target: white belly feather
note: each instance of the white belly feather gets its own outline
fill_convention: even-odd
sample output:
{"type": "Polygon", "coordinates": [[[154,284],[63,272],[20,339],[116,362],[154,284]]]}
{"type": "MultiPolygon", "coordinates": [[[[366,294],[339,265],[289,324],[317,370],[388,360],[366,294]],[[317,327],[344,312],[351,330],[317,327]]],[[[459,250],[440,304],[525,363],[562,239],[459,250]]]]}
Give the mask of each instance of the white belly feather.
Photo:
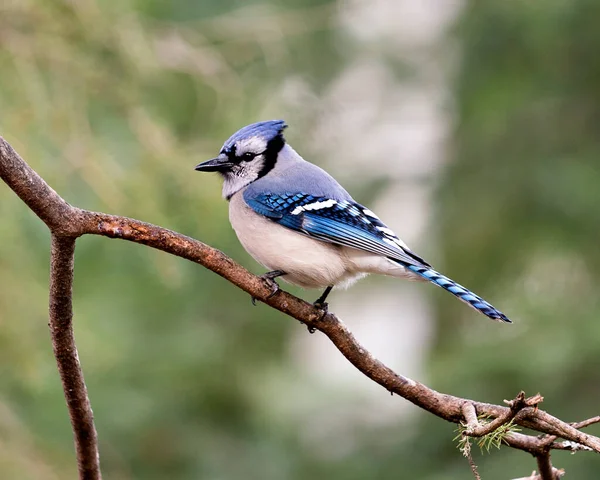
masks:
{"type": "Polygon", "coordinates": [[[289,283],[308,288],[322,288],[342,282],[348,274],[346,257],[339,247],[312,239],[282,226],[256,213],[246,205],[241,192],[236,194],[231,198],[229,211],[230,221],[240,241],[244,247],[253,258],[270,270],[281,270],[287,273],[281,278],[289,283]]]}
{"type": "Polygon", "coordinates": [[[333,285],[345,287],[369,273],[376,273],[412,279],[418,278],[410,271],[384,257],[351,248],[342,247],[317,240],[293,231],[274,222],[258,214],[245,204],[241,192],[237,192],[230,200],[229,215],[231,223],[240,241],[248,253],[257,261],[270,270],[281,270],[287,273],[281,278],[289,283],[307,288],[323,288],[333,285]]]}

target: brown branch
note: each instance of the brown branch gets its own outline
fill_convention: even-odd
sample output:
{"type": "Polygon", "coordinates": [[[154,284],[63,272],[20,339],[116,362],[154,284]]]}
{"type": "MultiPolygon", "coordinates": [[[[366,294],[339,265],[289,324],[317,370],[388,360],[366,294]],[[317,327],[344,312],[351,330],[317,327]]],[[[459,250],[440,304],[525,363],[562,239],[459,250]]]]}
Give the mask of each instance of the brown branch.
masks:
{"type": "Polygon", "coordinates": [[[73,208],[56,193],[14,150],[11,145],[0,136],[0,176],[7,184],[48,227],[55,234],[69,235],[71,227],[76,225],[72,220],[74,216],[73,208]]]}
{"type": "MultiPolygon", "coordinates": [[[[387,390],[400,396],[427,411],[450,422],[459,423],[468,415],[476,433],[483,435],[511,420],[516,424],[544,434],[556,436],[600,453],[600,438],[581,432],[576,425],[570,425],[537,408],[534,404],[518,397],[509,407],[484,403],[440,393],[416,381],[396,373],[378,360],[356,341],[353,335],[337,317],[330,313],[326,314],[300,299],[282,291],[271,297],[271,291],[260,278],[252,274],[221,252],[201,242],[169,230],[133,219],[83,210],[69,205],[36,174],[0,136],[0,176],[17,194],[46,224],[53,234],[53,245],[57,246],[87,233],[136,242],[193,261],[213,271],[262,302],[325,334],[345,357],[361,372],[387,390]],[[493,418],[492,423],[482,426],[474,423],[478,415],[493,418]]],[[[74,387],[76,394],[72,398],[65,392],[71,410],[86,413],[83,417],[71,417],[78,451],[86,456],[79,464],[88,465],[97,464],[97,451],[84,446],[96,443],[95,435],[80,435],[79,430],[90,433],[91,411],[78,362],[68,362],[57,354],[57,362],[67,378],[78,378],[82,381],[74,387]]],[[[547,445],[547,439],[511,432],[502,440],[509,446],[526,451],[537,456],[545,453],[551,448],[560,448],[556,442],[547,445]]],[[[70,321],[56,326],[70,332],[70,321]]],[[[56,284],[57,272],[53,269],[53,280],[56,284]]],[[[76,351],[73,344],[72,354],[76,360],[76,351]]],[[[70,312],[70,292],[68,303],[70,312]]]]}
{"type": "Polygon", "coordinates": [[[81,479],[97,480],[101,479],[97,438],[91,409],[74,339],[72,323],[73,314],[72,309],[72,292],[75,242],[75,238],[52,235],[50,283],[49,322],[54,354],[56,359],[74,434],[79,473],[81,479]]]}
{"type": "Polygon", "coordinates": [[[526,407],[536,406],[544,399],[539,394],[525,399],[525,394],[522,390],[514,400],[509,401],[505,400],[505,402],[510,408],[506,409],[491,422],[484,423],[480,423],[477,417],[475,409],[472,403],[464,403],[462,406],[462,412],[466,421],[467,428],[465,434],[472,437],[479,437],[487,435],[507,423],[514,419],[519,412],[526,407]]]}
{"type": "Polygon", "coordinates": [[[593,424],[600,423],[600,416],[596,416],[582,421],[580,422],[575,422],[570,424],[573,428],[580,429],[587,427],[593,424]]]}
{"type": "MultiPolygon", "coordinates": [[[[541,439],[542,447],[553,449],[568,450],[573,452],[583,450],[591,450],[587,447],[577,443],[569,441],[565,442],[554,442],[559,437],[556,435],[547,435],[541,439]]],[[[578,422],[571,423],[570,426],[578,430],[596,423],[600,423],[600,416],[597,416],[578,422]]]]}
{"type": "Polygon", "coordinates": [[[559,471],[555,469],[552,465],[550,456],[550,452],[546,452],[545,454],[541,454],[536,456],[537,463],[539,472],[538,477],[539,475],[540,480],[557,480],[560,478],[559,471]]]}

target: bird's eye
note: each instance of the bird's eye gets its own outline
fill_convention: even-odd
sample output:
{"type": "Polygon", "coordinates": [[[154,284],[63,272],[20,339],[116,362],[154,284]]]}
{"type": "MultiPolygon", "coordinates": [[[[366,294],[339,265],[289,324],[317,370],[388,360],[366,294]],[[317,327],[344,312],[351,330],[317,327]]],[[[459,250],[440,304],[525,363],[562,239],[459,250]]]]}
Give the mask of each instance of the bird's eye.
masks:
{"type": "Polygon", "coordinates": [[[250,161],[255,158],[256,154],[251,152],[246,152],[241,156],[243,158],[241,159],[247,162],[250,161]]]}

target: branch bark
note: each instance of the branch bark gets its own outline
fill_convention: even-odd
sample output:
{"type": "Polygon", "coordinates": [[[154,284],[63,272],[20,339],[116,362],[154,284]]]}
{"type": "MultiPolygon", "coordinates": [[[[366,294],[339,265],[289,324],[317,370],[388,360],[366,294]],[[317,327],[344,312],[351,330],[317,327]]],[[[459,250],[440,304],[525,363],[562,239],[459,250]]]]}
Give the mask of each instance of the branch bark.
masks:
{"type": "Polygon", "coordinates": [[[88,480],[101,480],[97,439],[92,412],[74,338],[72,323],[73,314],[72,309],[72,293],[75,245],[75,238],[52,235],[50,281],[49,324],[54,354],[56,359],[75,439],[75,444],[80,478],[88,480]]]}
{"type": "Polygon", "coordinates": [[[480,423],[477,417],[476,410],[473,404],[465,402],[462,406],[462,412],[466,422],[467,428],[465,433],[469,436],[474,437],[481,437],[487,435],[507,423],[513,420],[520,411],[526,407],[534,407],[543,400],[542,396],[538,394],[532,397],[525,398],[525,394],[522,390],[514,400],[509,401],[505,400],[505,403],[509,405],[509,409],[505,409],[505,411],[493,420],[487,423],[480,423]]]}
{"type": "Polygon", "coordinates": [[[539,476],[541,480],[556,480],[559,478],[555,475],[554,470],[555,470],[552,466],[550,457],[550,453],[549,451],[544,454],[537,455],[536,458],[539,472],[539,476]]]}
{"type": "MultiPolygon", "coordinates": [[[[175,232],[133,219],[83,210],[69,205],[32,169],[28,166],[4,139],[0,136],[0,176],[48,227],[53,235],[53,264],[51,284],[56,291],[51,297],[58,301],[53,310],[51,301],[51,321],[56,357],[72,419],[81,478],[100,478],[97,453],[97,443],[91,410],[72,335],[71,315],[72,251],[76,237],[86,234],[99,235],[139,243],[190,260],[211,270],[262,302],[325,334],[342,354],[361,372],[390,392],[394,393],[442,419],[455,423],[465,422],[465,411],[477,433],[483,435],[492,430],[488,424],[483,427],[474,423],[478,416],[491,417],[493,429],[511,420],[516,424],[550,436],[558,437],[600,453],[600,438],[581,432],[578,428],[554,417],[522,399],[517,408],[479,402],[441,393],[407,377],[396,373],[378,360],[361,345],[343,323],[332,313],[326,314],[312,305],[283,291],[271,296],[271,291],[260,278],[252,274],[221,252],[201,242],[175,232]],[[59,338],[62,345],[70,345],[69,356],[55,349],[59,338]],[[96,476],[84,476],[86,469],[81,466],[96,467],[96,476]],[[79,379],[74,383],[66,383],[66,379],[79,379]]],[[[511,447],[526,451],[538,457],[553,449],[560,449],[559,443],[534,436],[510,432],[503,441],[511,447]]]]}

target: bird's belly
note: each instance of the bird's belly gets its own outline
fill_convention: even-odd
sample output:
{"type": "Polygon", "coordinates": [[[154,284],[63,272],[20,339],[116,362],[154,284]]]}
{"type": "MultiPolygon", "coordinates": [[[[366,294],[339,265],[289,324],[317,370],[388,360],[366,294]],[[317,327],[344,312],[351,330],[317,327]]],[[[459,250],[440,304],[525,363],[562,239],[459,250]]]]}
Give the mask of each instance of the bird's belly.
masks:
{"type": "Polygon", "coordinates": [[[248,253],[257,261],[270,270],[280,270],[286,272],[282,279],[290,283],[307,288],[322,288],[344,282],[355,276],[354,272],[348,271],[349,263],[346,256],[339,247],[310,238],[280,225],[257,214],[244,203],[241,193],[233,196],[230,202],[230,221],[240,241],[248,253]]]}

